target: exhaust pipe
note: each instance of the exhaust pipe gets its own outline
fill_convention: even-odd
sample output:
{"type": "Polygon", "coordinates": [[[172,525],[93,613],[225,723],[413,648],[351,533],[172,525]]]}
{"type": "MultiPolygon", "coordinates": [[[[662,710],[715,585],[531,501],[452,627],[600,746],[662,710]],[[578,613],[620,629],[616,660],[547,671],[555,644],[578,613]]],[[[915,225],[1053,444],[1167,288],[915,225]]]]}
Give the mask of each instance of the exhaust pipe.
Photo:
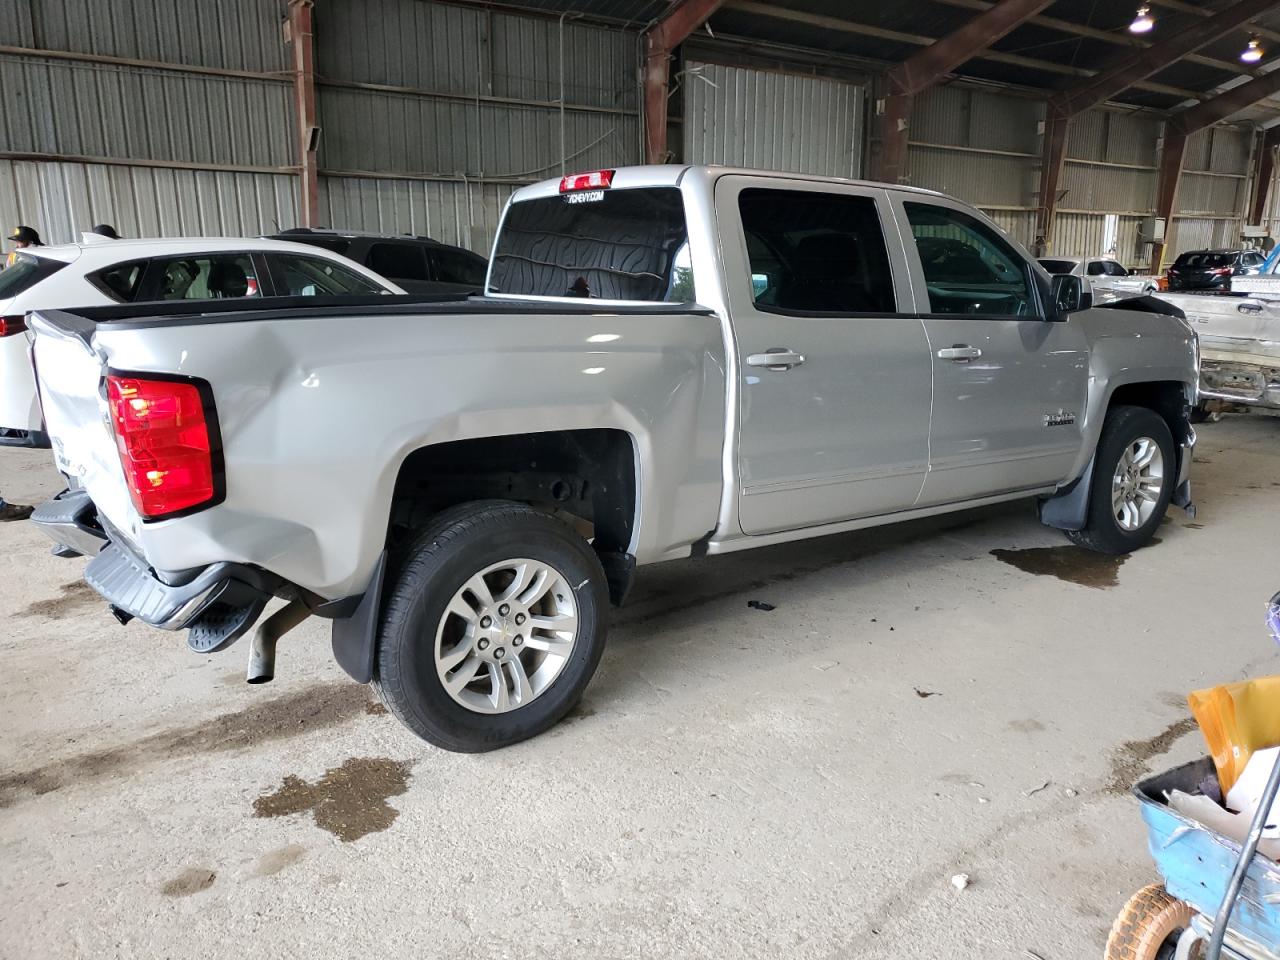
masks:
{"type": "Polygon", "coordinates": [[[276,646],[282,636],[300,624],[311,615],[311,611],[301,599],[294,599],[258,625],[251,642],[246,679],[249,684],[269,683],[274,677],[276,646]]]}

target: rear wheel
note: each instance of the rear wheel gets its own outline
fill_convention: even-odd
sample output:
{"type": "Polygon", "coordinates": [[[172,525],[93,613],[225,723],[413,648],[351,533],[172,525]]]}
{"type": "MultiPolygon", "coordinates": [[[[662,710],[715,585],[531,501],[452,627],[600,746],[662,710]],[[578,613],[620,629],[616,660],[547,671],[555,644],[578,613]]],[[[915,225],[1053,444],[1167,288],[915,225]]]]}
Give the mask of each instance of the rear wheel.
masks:
{"type": "Polygon", "coordinates": [[[1170,896],[1162,885],[1152,884],[1134,894],[1122,909],[1114,923],[1107,942],[1104,960],[1173,960],[1179,938],[1190,923],[1194,911],[1189,905],[1170,896]]]}
{"type": "Polygon", "coordinates": [[[1081,530],[1068,532],[1069,537],[1082,546],[1106,554],[1123,554],[1139,548],[1148,543],[1164,517],[1176,483],[1177,465],[1173,440],[1167,423],[1148,407],[1118,406],[1108,411],[1095,455],[1086,526],[1081,530]]]}
{"type": "Polygon", "coordinates": [[[599,663],[606,637],[607,590],[604,572],[590,545],[565,523],[521,504],[491,500],[455,508],[438,516],[409,549],[386,605],[379,637],[375,685],[388,708],[417,735],[438,746],[458,752],[480,752],[516,743],[549,729],[576,704],[599,663]]]}

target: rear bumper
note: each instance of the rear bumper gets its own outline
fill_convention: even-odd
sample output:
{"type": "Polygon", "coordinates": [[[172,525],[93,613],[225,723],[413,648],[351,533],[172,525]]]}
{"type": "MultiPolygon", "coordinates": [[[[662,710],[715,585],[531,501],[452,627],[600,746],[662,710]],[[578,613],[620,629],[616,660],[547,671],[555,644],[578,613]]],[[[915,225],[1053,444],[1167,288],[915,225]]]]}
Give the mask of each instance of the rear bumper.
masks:
{"type": "Polygon", "coordinates": [[[96,509],[85,491],[67,491],[39,506],[30,519],[59,546],[93,557],[84,572],[85,581],[106,600],[115,616],[123,622],[136,619],[162,630],[189,629],[188,644],[201,653],[223,648],[249,630],[280,582],[258,569],[226,562],[176,574],[157,572],[124,544],[112,541],[97,517],[96,509]]]}

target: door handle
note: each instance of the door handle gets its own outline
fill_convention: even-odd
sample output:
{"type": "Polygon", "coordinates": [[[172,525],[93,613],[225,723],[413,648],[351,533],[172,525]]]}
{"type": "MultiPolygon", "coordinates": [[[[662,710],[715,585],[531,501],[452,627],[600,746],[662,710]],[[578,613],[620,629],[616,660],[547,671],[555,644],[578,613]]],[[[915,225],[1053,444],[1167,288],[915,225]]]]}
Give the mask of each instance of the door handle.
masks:
{"type": "Polygon", "coordinates": [[[783,372],[804,363],[806,359],[804,355],[787,348],[771,348],[764,353],[749,355],[746,360],[747,366],[758,367],[763,367],[772,371],[783,372]]]}
{"type": "Polygon", "coordinates": [[[966,344],[956,344],[951,347],[939,349],[936,354],[940,359],[951,360],[955,362],[963,363],[982,357],[982,350],[966,344]]]}

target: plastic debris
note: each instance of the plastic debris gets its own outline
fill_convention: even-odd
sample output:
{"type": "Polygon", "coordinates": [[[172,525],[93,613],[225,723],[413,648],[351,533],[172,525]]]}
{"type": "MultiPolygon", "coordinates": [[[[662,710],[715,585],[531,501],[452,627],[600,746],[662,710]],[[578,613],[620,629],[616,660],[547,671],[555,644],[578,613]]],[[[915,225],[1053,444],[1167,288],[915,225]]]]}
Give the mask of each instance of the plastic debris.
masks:
{"type": "Polygon", "coordinates": [[[970,884],[971,880],[968,874],[961,873],[952,876],[950,883],[958,891],[964,891],[970,884]]]}
{"type": "Polygon", "coordinates": [[[776,606],[765,601],[757,600],[749,600],[746,605],[750,608],[767,612],[776,610],[776,606]]]}
{"type": "Polygon", "coordinates": [[[913,688],[917,696],[922,699],[941,695],[940,693],[932,691],[923,690],[920,688],[913,688]]]}

